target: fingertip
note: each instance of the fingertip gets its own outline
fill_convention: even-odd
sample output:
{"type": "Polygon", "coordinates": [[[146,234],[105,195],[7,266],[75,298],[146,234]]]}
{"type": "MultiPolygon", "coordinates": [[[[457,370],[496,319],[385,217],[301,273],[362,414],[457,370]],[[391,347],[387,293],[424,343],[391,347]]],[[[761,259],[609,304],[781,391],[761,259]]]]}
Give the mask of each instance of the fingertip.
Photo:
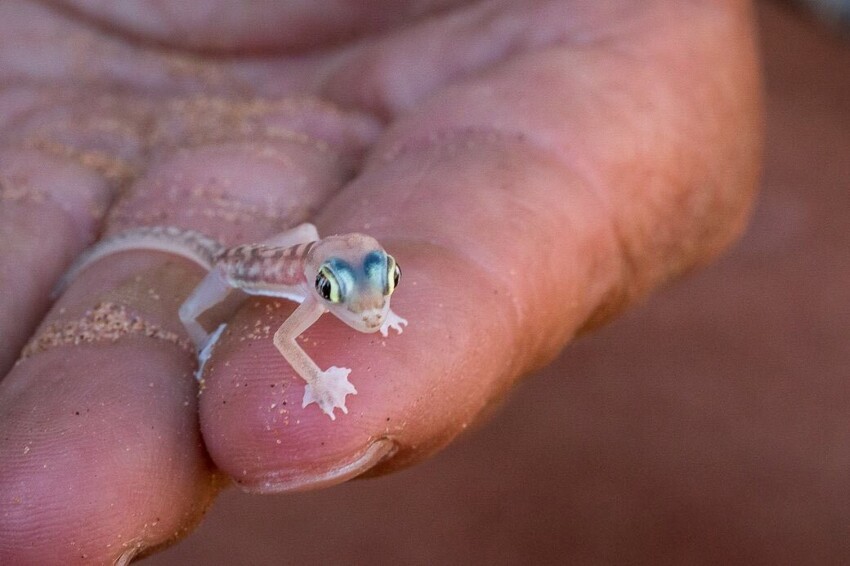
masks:
{"type": "Polygon", "coordinates": [[[500,389],[507,387],[514,366],[511,324],[506,322],[505,303],[491,293],[487,303],[457,294],[452,285],[459,277],[487,289],[486,277],[470,272],[458,258],[430,245],[399,245],[409,264],[405,287],[393,296],[393,308],[411,320],[407,333],[384,339],[377,334],[359,334],[331,316],[322,317],[298,341],[321,369],[343,364],[352,368],[351,378],[358,395],[347,397],[346,408],[330,416],[316,405],[303,403],[305,384],[276,349],[270,338],[293,309],[287,302],[265,299],[250,299],[230,324],[214,356],[200,401],[201,425],[208,449],[215,463],[245,490],[267,492],[322,487],[350,479],[402,453],[408,463],[438,448],[460,432],[500,389]],[[389,442],[380,449],[374,447],[377,441],[389,442]]]}
{"type": "MultiPolygon", "coordinates": [[[[358,409],[336,412],[323,410],[305,387],[305,383],[292,369],[274,346],[271,337],[292,310],[292,305],[281,301],[253,298],[232,320],[209,364],[205,385],[199,400],[202,430],[209,453],[218,466],[246,491],[269,492],[308,489],[347,479],[356,471],[350,463],[359,459],[370,438],[358,409]]],[[[298,341],[321,367],[329,367],[329,343],[348,333],[345,328],[324,317],[298,341]]],[[[349,403],[356,407],[356,397],[348,397],[349,403]]]]}
{"type": "Polygon", "coordinates": [[[124,340],[105,351],[95,346],[56,349],[43,352],[19,364],[3,382],[0,412],[4,434],[0,441],[0,558],[2,564],[111,563],[116,557],[166,544],[199,520],[220,487],[202,448],[194,417],[194,391],[184,383],[176,383],[172,378],[183,371],[181,358],[166,350],[145,352],[142,340],[124,340]],[[164,371],[157,376],[147,372],[141,360],[164,371]],[[111,354],[119,354],[122,361],[117,364],[111,354]]]}

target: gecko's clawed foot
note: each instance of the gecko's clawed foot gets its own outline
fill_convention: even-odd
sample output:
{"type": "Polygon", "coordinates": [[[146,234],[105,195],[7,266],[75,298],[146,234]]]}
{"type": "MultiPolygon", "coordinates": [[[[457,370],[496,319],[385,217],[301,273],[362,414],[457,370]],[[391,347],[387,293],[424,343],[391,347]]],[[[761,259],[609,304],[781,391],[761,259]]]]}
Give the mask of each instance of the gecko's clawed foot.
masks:
{"type": "Polygon", "coordinates": [[[345,405],[345,397],[349,394],[353,395],[358,392],[348,380],[350,369],[333,366],[321,372],[315,382],[306,384],[302,405],[302,409],[312,403],[318,404],[321,410],[335,421],[334,409],[340,408],[346,415],[348,411],[345,405]]]}
{"type": "Polygon", "coordinates": [[[200,381],[206,364],[211,355],[213,349],[215,345],[220,338],[227,325],[223,323],[211,334],[207,338],[198,353],[198,368],[195,373],[196,380],[200,381]]]}
{"type": "Polygon", "coordinates": [[[403,331],[403,327],[409,324],[407,320],[399,316],[390,309],[380,329],[380,332],[383,337],[387,337],[390,328],[396,330],[400,335],[403,331]]]}

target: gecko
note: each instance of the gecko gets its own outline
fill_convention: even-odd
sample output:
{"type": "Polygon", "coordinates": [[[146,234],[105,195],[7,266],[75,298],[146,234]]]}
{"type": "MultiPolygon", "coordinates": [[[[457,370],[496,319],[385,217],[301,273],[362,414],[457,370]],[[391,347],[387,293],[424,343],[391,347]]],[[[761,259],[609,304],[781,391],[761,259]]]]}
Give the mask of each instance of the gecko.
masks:
{"type": "Polygon", "coordinates": [[[390,297],[399,284],[401,270],[395,259],[371,236],[355,233],[320,238],[314,224],[305,223],[258,243],[227,247],[216,240],[199,232],[170,226],[141,227],[118,233],[99,242],[82,254],[66,272],[54,289],[54,298],[83,270],[105,256],[124,251],[139,250],[163,251],[189,259],[206,270],[207,274],[179,307],[178,316],[198,351],[198,369],[195,376],[200,380],[204,366],[226,326],[223,322],[210,334],[198,321],[199,316],[224,300],[235,289],[247,294],[288,299],[300,304],[275,332],[272,343],[306,384],[301,408],[314,403],[334,421],[336,408],[347,414],[345,396],[358,393],[348,378],[351,368],[333,366],[323,371],[296,342],[296,338],[316,322],[324,313],[329,312],[354,329],[364,333],[380,332],[385,338],[391,328],[401,334],[408,321],[390,310],[390,297]]]}

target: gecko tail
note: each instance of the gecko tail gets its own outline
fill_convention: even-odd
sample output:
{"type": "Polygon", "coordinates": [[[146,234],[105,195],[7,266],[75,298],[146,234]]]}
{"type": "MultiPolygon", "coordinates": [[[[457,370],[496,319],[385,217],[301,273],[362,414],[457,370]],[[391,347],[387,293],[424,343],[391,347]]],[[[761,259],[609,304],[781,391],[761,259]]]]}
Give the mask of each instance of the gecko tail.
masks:
{"type": "Polygon", "coordinates": [[[154,226],[131,229],[103,239],[82,253],[68,269],[55,285],[50,295],[51,300],[58,298],[75,278],[88,267],[105,256],[124,251],[141,250],[159,251],[183,257],[196,263],[207,270],[212,268],[216,260],[226,249],[221,243],[199,232],[168,226],[154,226]]]}

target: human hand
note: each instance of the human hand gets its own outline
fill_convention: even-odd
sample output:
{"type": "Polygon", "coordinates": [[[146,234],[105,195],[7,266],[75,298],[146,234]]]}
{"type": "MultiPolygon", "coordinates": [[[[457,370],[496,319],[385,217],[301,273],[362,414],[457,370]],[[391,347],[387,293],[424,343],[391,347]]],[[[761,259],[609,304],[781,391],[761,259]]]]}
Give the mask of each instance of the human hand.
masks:
{"type": "Polygon", "coordinates": [[[0,155],[0,265],[5,291],[0,299],[0,368],[8,369],[31,334],[24,358],[0,385],[0,562],[105,562],[172,542],[186,534],[228,478],[251,491],[276,491],[329,485],[365,473],[384,473],[420,460],[450,441],[526,374],[550,360],[573,336],[603,322],[669,278],[714,257],[740,230],[753,195],[759,150],[759,99],[750,7],[742,2],[503,3],[370,3],[368,8],[293,7],[279,2],[230,11],[230,3],[194,2],[191,13],[155,11],[146,1],[103,7],[81,1],[73,9],[18,2],[0,3],[0,110],[4,143],[0,155]],[[392,307],[411,322],[402,336],[361,335],[326,316],[306,333],[305,347],[321,367],[349,366],[359,395],[349,398],[349,414],[333,422],[314,407],[300,408],[303,384],[274,348],[268,336],[293,309],[288,303],[251,299],[236,313],[215,352],[200,397],[191,376],[195,362],[176,315],[178,306],[203,274],[189,264],[160,254],[137,252],[107,257],[85,272],[47,314],[49,290],[68,262],[99,234],[152,223],[194,228],[230,244],[257,240],[309,218],[323,234],[362,230],[378,238],[403,266],[404,276],[392,307]]]}

